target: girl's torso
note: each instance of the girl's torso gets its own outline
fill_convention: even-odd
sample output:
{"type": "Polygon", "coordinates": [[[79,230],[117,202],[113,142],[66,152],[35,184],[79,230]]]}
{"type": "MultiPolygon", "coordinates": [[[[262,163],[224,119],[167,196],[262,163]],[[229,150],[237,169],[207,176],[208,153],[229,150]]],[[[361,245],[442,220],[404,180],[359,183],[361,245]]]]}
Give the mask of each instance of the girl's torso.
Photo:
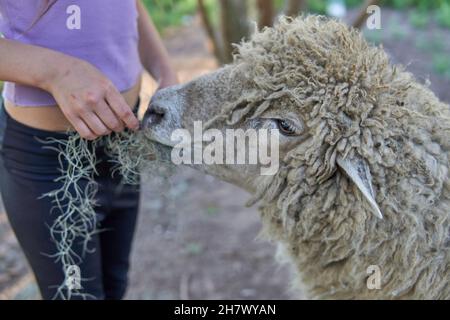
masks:
{"type": "MultiPolygon", "coordinates": [[[[70,123],[57,105],[34,107],[18,106],[5,99],[4,104],[6,110],[11,117],[17,121],[30,127],[43,130],[63,132],[74,130],[70,123]]],[[[138,81],[132,89],[121,93],[127,103],[131,107],[135,107],[139,99],[140,87],[140,81],[138,81]]]]}
{"type": "MultiPolygon", "coordinates": [[[[138,16],[136,0],[57,0],[45,14],[37,22],[36,19],[42,11],[43,0],[0,0],[0,31],[6,38],[28,44],[44,47],[76,57],[91,63],[106,75],[116,86],[130,106],[134,106],[139,96],[141,67],[138,48],[138,33],[137,20],[138,16]]],[[[70,125],[59,108],[55,108],[56,102],[50,94],[39,89],[12,83],[5,83],[3,94],[7,111],[15,119],[29,126],[45,130],[58,131],[66,130],[70,125]]]]}

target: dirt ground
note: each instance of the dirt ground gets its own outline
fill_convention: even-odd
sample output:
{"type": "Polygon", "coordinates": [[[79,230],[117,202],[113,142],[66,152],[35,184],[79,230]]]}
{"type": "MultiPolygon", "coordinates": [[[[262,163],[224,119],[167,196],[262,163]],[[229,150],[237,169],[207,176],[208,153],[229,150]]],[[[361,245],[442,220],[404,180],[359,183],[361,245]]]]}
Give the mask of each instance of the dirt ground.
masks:
{"type": "MultiPolygon", "coordinates": [[[[288,268],[277,264],[274,258],[275,246],[257,238],[260,227],[257,209],[243,206],[249,197],[246,193],[232,186],[189,169],[180,169],[167,181],[156,179],[144,182],[140,216],[135,239],[130,276],[130,285],[126,299],[288,299],[294,296],[288,290],[290,277],[288,268]]],[[[437,40],[443,44],[439,49],[450,54],[450,36],[448,31],[433,25],[427,30],[412,30],[404,13],[383,12],[383,27],[389,27],[376,34],[367,33],[368,38],[376,42],[382,42],[385,48],[392,56],[393,60],[407,65],[420,81],[430,80],[432,89],[443,101],[450,102],[450,78],[434,73],[431,58],[437,40]]],[[[0,299],[35,299],[39,297],[32,277],[4,214],[0,212],[0,299]]],[[[209,52],[203,30],[195,23],[189,26],[167,31],[164,39],[183,82],[218,67],[209,52]]],[[[143,100],[148,100],[156,86],[146,76],[143,100]]]]}

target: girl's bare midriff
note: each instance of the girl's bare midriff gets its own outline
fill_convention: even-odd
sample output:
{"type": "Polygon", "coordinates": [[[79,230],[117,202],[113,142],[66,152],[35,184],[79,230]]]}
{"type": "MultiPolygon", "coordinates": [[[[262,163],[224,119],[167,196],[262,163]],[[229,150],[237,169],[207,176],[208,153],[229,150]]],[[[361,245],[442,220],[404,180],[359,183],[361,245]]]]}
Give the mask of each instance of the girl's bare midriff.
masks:
{"type": "MultiPolygon", "coordinates": [[[[49,106],[35,107],[17,106],[6,100],[4,102],[6,111],[12,118],[21,123],[30,127],[43,130],[59,132],[63,132],[74,130],[58,106],[49,106]]],[[[122,93],[122,95],[127,103],[132,108],[134,108],[138,100],[141,86],[140,80],[132,88],[122,93]]]]}

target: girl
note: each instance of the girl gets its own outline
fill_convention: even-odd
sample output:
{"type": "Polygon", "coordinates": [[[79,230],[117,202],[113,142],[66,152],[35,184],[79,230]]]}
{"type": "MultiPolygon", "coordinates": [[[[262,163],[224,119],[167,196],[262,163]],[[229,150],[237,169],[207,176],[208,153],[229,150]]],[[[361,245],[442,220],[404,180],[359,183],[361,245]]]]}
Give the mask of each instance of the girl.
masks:
{"type": "MultiPolygon", "coordinates": [[[[139,123],[134,113],[138,106],[142,65],[159,83],[161,88],[177,83],[177,77],[169,62],[168,55],[152,22],[140,0],[0,0],[0,32],[5,37],[0,39],[0,80],[5,81],[3,93],[4,100],[0,118],[0,184],[3,201],[10,222],[37,280],[43,298],[91,297],[98,299],[121,299],[125,294],[130,251],[138,210],[139,188],[127,185],[119,187],[121,178],[111,178],[110,165],[102,147],[96,150],[97,158],[101,160],[97,167],[96,215],[99,229],[106,230],[95,235],[89,243],[94,252],[85,255],[79,267],[83,295],[69,294],[70,288],[65,291],[57,290],[66,277],[63,266],[50,255],[55,253],[55,244],[51,238],[49,229],[57,214],[50,199],[40,196],[61,187],[55,180],[60,174],[57,151],[42,148],[42,140],[50,138],[68,140],[68,130],[76,130],[82,138],[93,140],[111,133],[138,129],[139,123]]],[[[83,246],[74,241],[73,253],[82,257],[83,246]]]]}

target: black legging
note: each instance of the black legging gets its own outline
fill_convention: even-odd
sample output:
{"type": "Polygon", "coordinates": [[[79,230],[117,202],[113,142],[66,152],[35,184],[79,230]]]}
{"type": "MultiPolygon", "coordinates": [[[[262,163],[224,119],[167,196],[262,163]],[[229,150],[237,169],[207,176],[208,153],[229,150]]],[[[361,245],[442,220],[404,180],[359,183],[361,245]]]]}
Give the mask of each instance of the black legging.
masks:
{"type": "MultiPolygon", "coordinates": [[[[61,296],[55,296],[57,287],[64,283],[64,271],[61,263],[55,262],[55,258],[47,256],[55,253],[56,247],[50,236],[49,229],[58,213],[52,209],[53,205],[48,197],[40,198],[43,194],[59,188],[61,184],[54,181],[60,174],[56,151],[42,148],[42,143],[35,138],[44,139],[50,137],[66,139],[66,134],[34,129],[17,122],[8,115],[2,105],[0,112],[0,189],[8,218],[19,242],[35,275],[43,299],[61,298],[61,296]]],[[[99,229],[105,230],[93,236],[89,244],[90,249],[94,248],[95,252],[86,254],[80,264],[82,293],[88,294],[98,299],[120,299],[124,296],[127,284],[127,275],[129,268],[129,258],[136,221],[139,201],[139,186],[122,185],[120,176],[111,176],[111,163],[101,147],[97,149],[97,157],[102,160],[97,167],[98,173],[96,180],[99,186],[96,198],[97,202],[96,211],[99,229]]],[[[75,253],[81,256],[83,251],[80,240],[74,248],[75,253]]]]}

